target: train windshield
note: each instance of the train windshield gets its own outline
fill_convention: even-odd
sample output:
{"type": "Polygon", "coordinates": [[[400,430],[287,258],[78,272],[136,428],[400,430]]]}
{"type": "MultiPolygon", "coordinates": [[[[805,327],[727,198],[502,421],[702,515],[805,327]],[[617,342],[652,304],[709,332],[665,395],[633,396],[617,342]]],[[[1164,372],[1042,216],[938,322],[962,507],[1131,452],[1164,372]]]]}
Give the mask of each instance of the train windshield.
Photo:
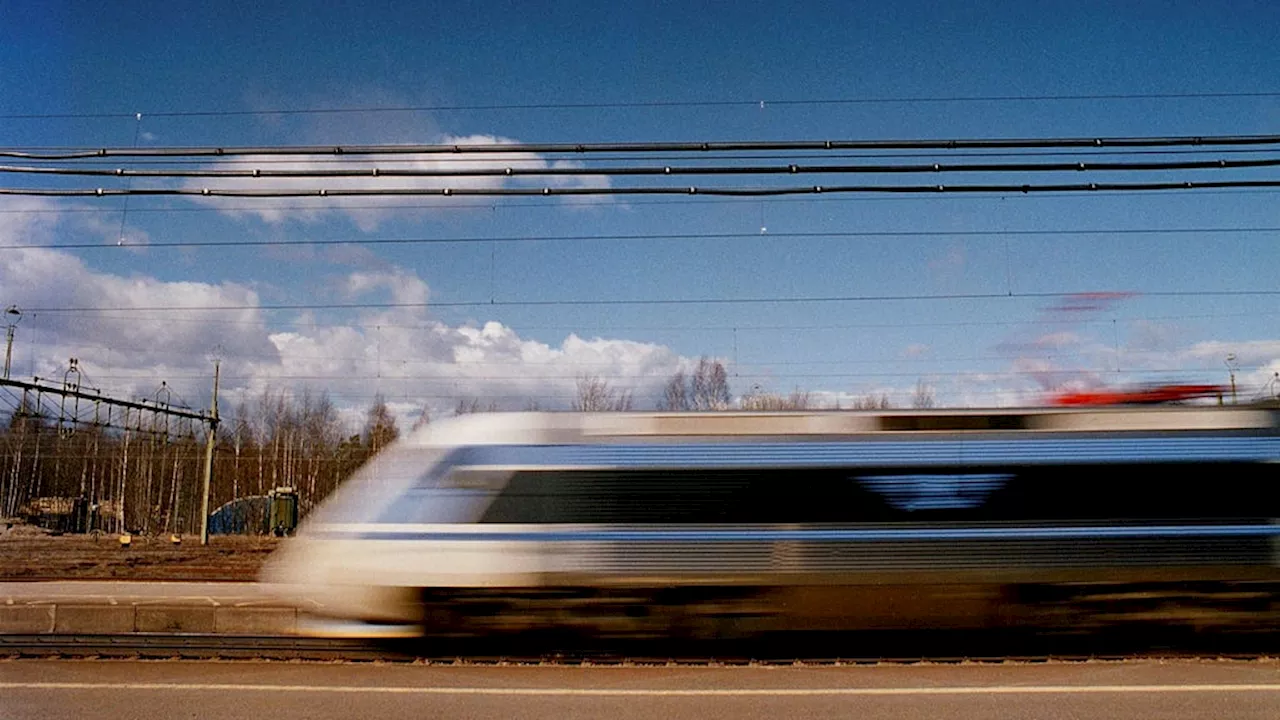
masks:
{"type": "Polygon", "coordinates": [[[406,445],[393,445],[375,456],[348,479],[309,517],[304,527],[316,524],[350,523],[368,521],[378,516],[385,506],[430,473],[446,452],[438,448],[406,445]]]}

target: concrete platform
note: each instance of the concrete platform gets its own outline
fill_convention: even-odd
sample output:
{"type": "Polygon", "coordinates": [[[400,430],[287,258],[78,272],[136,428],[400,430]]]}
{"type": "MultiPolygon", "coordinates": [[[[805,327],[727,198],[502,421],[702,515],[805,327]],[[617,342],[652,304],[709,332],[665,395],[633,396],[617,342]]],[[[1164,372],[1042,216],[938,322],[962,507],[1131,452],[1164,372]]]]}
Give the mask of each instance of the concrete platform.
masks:
{"type": "Polygon", "coordinates": [[[300,611],[313,610],[317,607],[302,608],[273,596],[270,588],[254,583],[108,582],[67,581],[63,582],[0,583],[0,634],[66,634],[189,633],[269,636],[297,634],[300,611]]]}

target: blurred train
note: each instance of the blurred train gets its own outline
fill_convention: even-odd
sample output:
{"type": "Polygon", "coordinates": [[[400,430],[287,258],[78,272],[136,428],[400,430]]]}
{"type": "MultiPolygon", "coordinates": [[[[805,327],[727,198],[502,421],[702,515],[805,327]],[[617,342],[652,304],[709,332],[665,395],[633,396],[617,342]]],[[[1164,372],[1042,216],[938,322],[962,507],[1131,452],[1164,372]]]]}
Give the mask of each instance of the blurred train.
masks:
{"type": "Polygon", "coordinates": [[[1228,395],[1228,387],[1208,384],[1155,384],[1136,388],[1118,389],[1098,389],[1066,392],[1052,397],[1049,404],[1059,406],[1100,406],[1123,405],[1147,405],[1184,402],[1209,398],[1216,398],[1221,402],[1224,397],[1228,395]]]}
{"type": "Polygon", "coordinates": [[[599,634],[702,638],[741,637],[778,630],[1049,628],[1074,630],[1144,622],[1214,629],[1275,629],[1280,607],[1280,411],[1245,407],[1144,407],[955,411],[662,414],[482,413],[433,424],[390,445],[334,493],[268,563],[263,580],[315,610],[314,632],[369,635],[492,633],[554,627],[599,634]]]}

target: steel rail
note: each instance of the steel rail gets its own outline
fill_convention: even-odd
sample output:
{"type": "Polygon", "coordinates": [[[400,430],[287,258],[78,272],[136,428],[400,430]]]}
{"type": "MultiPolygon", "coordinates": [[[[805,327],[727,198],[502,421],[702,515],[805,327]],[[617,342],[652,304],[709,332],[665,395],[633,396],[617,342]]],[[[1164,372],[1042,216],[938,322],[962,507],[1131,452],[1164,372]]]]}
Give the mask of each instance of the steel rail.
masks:
{"type": "Polygon", "coordinates": [[[683,641],[674,639],[565,641],[563,637],[453,637],[382,645],[361,639],[197,634],[52,634],[0,635],[0,658],[54,658],[228,659],[385,662],[449,665],[683,665],[687,666],[881,664],[932,662],[1054,662],[1117,661],[1154,658],[1272,660],[1280,649],[1280,636],[1275,631],[1217,635],[1174,631],[1169,628],[1139,628],[1123,634],[1097,633],[1045,636],[1028,632],[1015,634],[992,631],[927,632],[891,631],[826,634],[819,638],[773,638],[725,641],[683,641]]]}

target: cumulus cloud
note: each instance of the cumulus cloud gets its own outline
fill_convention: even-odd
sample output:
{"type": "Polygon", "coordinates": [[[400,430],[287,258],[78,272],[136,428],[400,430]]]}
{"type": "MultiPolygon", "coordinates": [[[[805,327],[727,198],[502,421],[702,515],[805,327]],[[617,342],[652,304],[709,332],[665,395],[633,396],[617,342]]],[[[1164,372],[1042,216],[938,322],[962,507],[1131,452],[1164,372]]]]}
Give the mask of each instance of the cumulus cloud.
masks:
{"type": "Polygon", "coordinates": [[[1223,341],[1213,340],[1193,344],[1181,354],[1187,358],[1207,363],[1222,363],[1228,355],[1234,355],[1237,363],[1241,366],[1253,366],[1264,365],[1280,359],[1280,340],[1223,341]]]}
{"type": "Polygon", "coordinates": [[[353,326],[301,328],[269,335],[279,354],[279,362],[254,369],[254,374],[264,386],[289,377],[324,377],[336,393],[360,395],[360,388],[374,388],[391,399],[428,409],[434,416],[450,413],[459,401],[478,400],[482,406],[516,411],[533,405],[543,409],[565,409],[571,405],[578,377],[595,376],[607,380],[615,389],[632,391],[641,407],[655,405],[669,376],[678,370],[691,368],[694,362],[661,345],[620,339],[584,338],[571,334],[557,345],[521,337],[514,329],[494,320],[479,326],[454,326],[425,318],[416,324],[373,324],[373,319],[353,326]]]}
{"type": "Polygon", "coordinates": [[[1179,343],[1185,336],[1186,332],[1176,324],[1157,322],[1146,320],[1137,320],[1130,324],[1126,349],[1138,352],[1166,352],[1176,349],[1179,343]]]}
{"type": "MultiPolygon", "coordinates": [[[[268,176],[252,178],[191,178],[182,183],[186,189],[314,191],[320,190],[367,191],[394,189],[495,189],[512,187],[605,188],[611,186],[608,177],[591,175],[519,176],[492,175],[484,176],[411,177],[388,175],[397,172],[452,172],[464,170],[504,171],[508,170],[581,169],[583,165],[574,161],[549,161],[538,153],[516,151],[478,155],[417,154],[367,156],[351,155],[251,155],[205,164],[203,170],[259,169],[265,173],[284,170],[319,174],[352,169],[368,172],[358,177],[285,178],[268,176]]],[[[238,199],[226,213],[236,217],[253,217],[274,226],[290,221],[312,224],[332,215],[328,211],[337,208],[363,232],[375,231],[395,211],[403,212],[407,204],[421,213],[445,206],[480,205],[490,201],[484,198],[427,195],[402,197],[390,196],[238,199]]],[[[445,145],[515,145],[519,141],[499,136],[473,134],[466,136],[444,135],[433,142],[445,145]]],[[[196,198],[214,207],[227,206],[226,198],[196,198]]]]}
{"type": "MultiPolygon", "coordinates": [[[[676,370],[690,371],[697,361],[658,343],[571,334],[555,338],[532,338],[497,320],[459,326],[441,321],[431,312],[431,288],[425,279],[358,246],[325,249],[343,272],[330,281],[335,298],[401,304],[340,317],[302,312],[284,316],[262,309],[259,287],[235,282],[214,283],[117,274],[96,268],[72,254],[47,247],[56,237],[108,237],[110,229],[87,219],[91,214],[56,212],[60,206],[42,198],[0,201],[0,302],[24,308],[14,360],[15,375],[60,378],[69,358],[78,357],[90,383],[117,397],[153,396],[162,379],[190,404],[206,405],[213,353],[223,357],[224,391],[228,407],[264,391],[329,391],[343,416],[358,424],[374,394],[381,393],[405,423],[424,409],[433,417],[448,416],[459,401],[478,400],[481,407],[565,409],[571,405],[579,376],[597,376],[634,395],[637,409],[656,406],[665,383],[676,370]],[[77,312],[51,312],[40,308],[83,308],[77,312]],[[235,309],[210,312],[208,306],[235,309]]],[[[1115,372],[1116,348],[1079,332],[1042,333],[999,367],[927,378],[942,406],[988,407],[1042,403],[1046,391],[1134,383],[1167,376],[1143,373],[1167,367],[1214,367],[1224,381],[1223,360],[1229,352],[1237,357],[1242,398],[1265,392],[1280,370],[1280,340],[1174,342],[1162,336],[1157,344],[1169,351],[1124,357],[1124,373],[1115,372]]],[[[895,407],[910,407],[915,378],[897,385],[854,389],[806,388],[815,407],[851,407],[859,398],[887,396],[895,407]]],[[[902,351],[906,357],[930,356],[932,349],[918,344],[902,351]]],[[[1187,379],[1205,380],[1206,372],[1187,379]]]]}
{"type": "Polygon", "coordinates": [[[459,400],[475,399],[501,409],[565,409],[571,405],[578,376],[597,376],[635,395],[638,408],[654,405],[671,373],[692,367],[695,361],[659,344],[571,334],[558,343],[530,339],[500,322],[455,326],[432,318],[428,305],[431,288],[416,273],[401,267],[362,261],[336,282],[343,297],[407,304],[408,308],[374,309],[346,322],[324,322],[307,312],[285,319],[263,310],[255,288],[232,282],[166,281],[143,275],[123,276],[95,269],[71,253],[44,247],[13,247],[47,244],[54,234],[77,226],[77,215],[58,216],[49,204],[38,202],[3,206],[17,211],[0,223],[0,280],[5,302],[25,309],[15,348],[15,375],[61,378],[70,357],[77,357],[90,383],[115,397],[152,397],[162,380],[191,405],[206,405],[213,355],[223,358],[223,393],[229,407],[264,391],[329,391],[345,417],[356,423],[374,394],[381,392],[406,421],[425,408],[434,417],[450,414],[459,400]],[[53,312],[52,308],[81,308],[75,312],[53,312]],[[209,307],[235,308],[210,312],[209,307]]]}
{"type": "Polygon", "coordinates": [[[128,395],[151,394],[151,378],[140,371],[186,375],[194,365],[207,366],[209,354],[219,345],[227,352],[258,358],[273,356],[274,350],[263,335],[264,320],[257,309],[258,297],[252,288],[234,283],[167,282],[141,275],[128,277],[95,271],[71,253],[31,245],[48,244],[55,231],[94,231],[95,224],[79,215],[59,216],[51,203],[5,203],[0,209],[30,209],[32,214],[5,214],[0,224],[0,283],[6,305],[15,305],[23,311],[15,347],[14,375],[59,376],[69,357],[77,357],[91,378],[101,382],[111,379],[128,395]],[[245,308],[212,314],[194,308],[227,306],[245,308]],[[155,307],[173,308],[162,315],[147,309],[155,307]]]}
{"type": "Polygon", "coordinates": [[[1071,332],[1057,332],[1044,334],[1036,338],[1032,343],[1035,348],[1044,349],[1059,349],[1079,345],[1082,341],[1078,334],[1071,332]]]}
{"type": "Polygon", "coordinates": [[[415,275],[400,268],[383,271],[360,271],[349,274],[343,281],[343,290],[346,297],[354,299],[363,297],[384,290],[389,296],[392,303],[399,304],[425,304],[429,294],[427,284],[415,275]]]}

